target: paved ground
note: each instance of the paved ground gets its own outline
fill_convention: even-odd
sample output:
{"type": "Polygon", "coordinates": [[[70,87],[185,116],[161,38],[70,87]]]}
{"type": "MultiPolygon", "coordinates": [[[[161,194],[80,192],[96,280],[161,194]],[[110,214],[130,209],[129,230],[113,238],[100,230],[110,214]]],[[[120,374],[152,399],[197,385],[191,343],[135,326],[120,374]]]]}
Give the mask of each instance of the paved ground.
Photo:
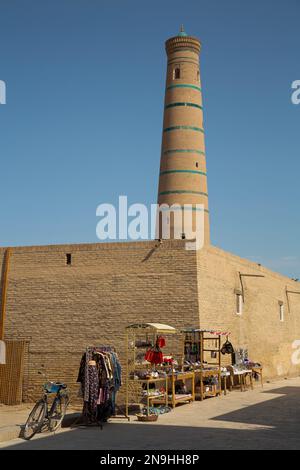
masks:
{"type": "Polygon", "coordinates": [[[14,407],[2,405],[0,403],[0,429],[3,427],[15,425],[21,425],[26,419],[33,405],[29,404],[23,404],[19,406],[14,406],[14,407]]]}
{"type": "Polygon", "coordinates": [[[110,449],[194,449],[198,450],[207,449],[300,449],[300,378],[267,383],[263,390],[260,388],[242,393],[238,391],[231,392],[225,397],[209,399],[204,401],[178,407],[170,413],[159,417],[158,423],[138,423],[133,417],[130,423],[125,420],[113,420],[105,425],[103,430],[93,428],[63,429],[55,434],[47,434],[38,436],[29,442],[18,439],[0,444],[0,449],[110,449]]]}

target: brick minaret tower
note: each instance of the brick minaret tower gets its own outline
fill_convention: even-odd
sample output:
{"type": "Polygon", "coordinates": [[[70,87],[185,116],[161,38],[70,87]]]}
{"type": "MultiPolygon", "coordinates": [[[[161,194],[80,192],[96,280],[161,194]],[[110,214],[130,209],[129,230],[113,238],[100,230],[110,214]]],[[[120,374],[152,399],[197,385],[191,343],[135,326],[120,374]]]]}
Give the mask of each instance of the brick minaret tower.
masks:
{"type": "MultiPolygon", "coordinates": [[[[205,151],[205,142],[203,126],[203,116],[201,84],[199,66],[199,56],[201,45],[199,40],[186,34],[181,26],[180,34],[166,41],[166,50],[168,59],[167,70],[162,143],[158,204],[181,204],[192,204],[192,219],[193,227],[183,225],[182,238],[189,238],[190,229],[196,230],[195,218],[198,210],[195,205],[201,203],[204,207],[204,243],[210,243],[208,200],[205,151]]],[[[174,238],[174,226],[177,220],[171,212],[170,216],[171,238],[174,238]]],[[[159,235],[163,237],[160,225],[159,235]]]]}

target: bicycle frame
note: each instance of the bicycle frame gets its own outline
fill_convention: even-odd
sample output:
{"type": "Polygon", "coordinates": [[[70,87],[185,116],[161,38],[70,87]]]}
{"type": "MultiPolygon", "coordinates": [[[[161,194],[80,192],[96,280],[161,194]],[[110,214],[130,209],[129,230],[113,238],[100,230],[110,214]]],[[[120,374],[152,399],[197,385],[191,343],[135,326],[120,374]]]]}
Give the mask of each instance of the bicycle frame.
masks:
{"type": "Polygon", "coordinates": [[[61,397],[65,397],[66,399],[66,406],[68,406],[69,402],[69,398],[65,388],[60,388],[55,392],[51,392],[47,391],[47,383],[53,383],[48,380],[48,379],[44,372],[40,371],[37,373],[41,375],[45,376],[46,382],[43,386],[43,396],[41,399],[46,405],[46,409],[45,420],[49,420],[49,414],[57,398],[60,399],[61,397]],[[53,400],[50,409],[49,406],[48,395],[55,393],[55,396],[53,400]]]}
{"type": "Polygon", "coordinates": [[[53,393],[45,391],[44,392],[43,396],[41,399],[45,404],[46,412],[44,420],[49,422],[49,416],[51,416],[51,412],[52,408],[54,405],[57,398],[60,399],[63,397],[67,398],[66,399],[66,406],[68,406],[69,402],[69,398],[67,393],[61,393],[65,391],[63,389],[59,389],[55,394],[55,395],[52,402],[53,403],[49,402],[49,395],[53,394],[53,393]]]}
{"type": "MultiPolygon", "coordinates": [[[[23,434],[26,439],[30,439],[38,432],[42,432],[46,428],[51,431],[56,431],[61,424],[66,412],[66,410],[69,404],[69,398],[66,385],[61,383],[48,382],[43,385],[43,396],[37,402],[29,415],[25,425],[23,434]],[[50,394],[54,396],[52,403],[50,402],[49,397],[50,394]],[[35,414],[38,409],[39,413],[36,418],[35,414]]],[[[45,374],[39,371],[38,373],[46,377],[45,374]]]]}

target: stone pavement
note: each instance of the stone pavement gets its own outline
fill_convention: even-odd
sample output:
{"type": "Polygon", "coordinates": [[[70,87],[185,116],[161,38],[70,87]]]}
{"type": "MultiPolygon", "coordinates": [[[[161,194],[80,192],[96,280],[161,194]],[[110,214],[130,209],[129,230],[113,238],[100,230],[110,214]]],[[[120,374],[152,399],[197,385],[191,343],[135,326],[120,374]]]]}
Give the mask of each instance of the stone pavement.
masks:
{"type": "Polygon", "coordinates": [[[24,404],[17,406],[8,406],[0,404],[0,428],[12,425],[21,425],[27,417],[29,413],[33,406],[32,404],[24,404]]]}
{"type": "Polygon", "coordinates": [[[159,417],[157,423],[138,423],[134,416],[129,424],[125,419],[112,420],[104,426],[102,431],[98,428],[65,428],[54,434],[47,433],[35,437],[28,442],[18,439],[0,443],[0,448],[12,450],[25,449],[93,449],[97,450],[130,449],[193,449],[197,450],[208,449],[300,449],[300,378],[272,382],[265,385],[264,390],[257,386],[254,391],[241,392],[235,391],[219,398],[208,399],[204,401],[178,407],[170,413],[159,417]]]}
{"type": "Polygon", "coordinates": [[[25,422],[30,411],[33,405],[29,404],[24,404],[17,406],[12,407],[0,404],[0,442],[8,440],[13,439],[19,436],[20,432],[20,426],[25,422]]]}
{"type": "MultiPolygon", "coordinates": [[[[21,427],[26,421],[28,416],[34,405],[33,403],[29,404],[24,404],[16,406],[7,406],[0,403],[0,443],[19,437],[21,431],[21,427]]],[[[68,417],[71,418],[71,422],[74,421],[73,414],[80,410],[77,408],[68,408],[68,417]]],[[[70,419],[66,419],[67,425],[70,419]]]]}

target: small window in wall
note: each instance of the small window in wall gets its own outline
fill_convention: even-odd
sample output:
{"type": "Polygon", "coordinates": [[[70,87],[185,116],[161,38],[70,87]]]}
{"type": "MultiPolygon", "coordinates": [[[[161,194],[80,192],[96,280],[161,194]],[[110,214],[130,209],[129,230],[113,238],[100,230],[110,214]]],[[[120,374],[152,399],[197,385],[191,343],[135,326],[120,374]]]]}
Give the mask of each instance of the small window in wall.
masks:
{"type": "Polygon", "coordinates": [[[177,67],[173,70],[173,79],[180,79],[180,69],[181,68],[177,67]]]}
{"type": "Polygon", "coordinates": [[[198,69],[197,74],[197,80],[199,83],[200,79],[200,72],[198,69]]]}
{"type": "Polygon", "coordinates": [[[281,322],[285,321],[284,320],[284,304],[283,302],[279,302],[279,317],[281,322]]]}
{"type": "Polygon", "coordinates": [[[67,265],[71,265],[72,263],[72,255],[69,253],[67,253],[66,256],[66,263],[67,265]]]}
{"type": "Polygon", "coordinates": [[[241,293],[237,293],[239,294],[236,294],[236,311],[237,315],[242,315],[243,311],[243,297],[241,293]]]}
{"type": "Polygon", "coordinates": [[[196,167],[197,169],[199,165],[197,161],[196,163],[196,167]]]}

